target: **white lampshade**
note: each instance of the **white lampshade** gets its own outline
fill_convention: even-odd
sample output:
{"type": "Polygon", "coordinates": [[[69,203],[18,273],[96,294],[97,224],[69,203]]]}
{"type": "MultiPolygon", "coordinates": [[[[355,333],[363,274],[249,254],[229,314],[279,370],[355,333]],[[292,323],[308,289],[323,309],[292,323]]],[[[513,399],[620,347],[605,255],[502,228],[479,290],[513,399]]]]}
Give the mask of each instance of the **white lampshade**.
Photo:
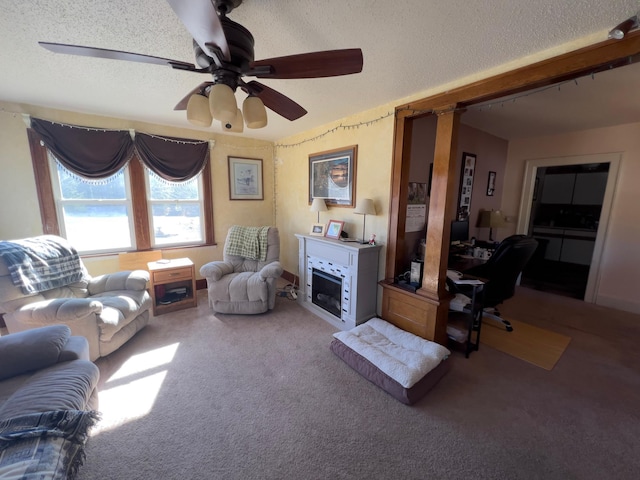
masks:
{"type": "Polygon", "coordinates": [[[208,127],[212,124],[212,117],[209,106],[209,100],[205,95],[195,94],[189,98],[186,111],[187,115],[187,119],[191,124],[199,126],[208,127]]]}
{"type": "Polygon", "coordinates": [[[356,207],[354,211],[355,214],[370,215],[375,215],[376,213],[375,206],[373,200],[368,198],[363,199],[357,201],[356,207]]]}
{"type": "Polygon", "coordinates": [[[242,112],[238,109],[236,109],[236,115],[233,121],[229,122],[221,122],[224,130],[228,132],[238,133],[242,133],[244,125],[242,112]]]}
{"type": "Polygon", "coordinates": [[[267,124],[267,113],[264,105],[261,99],[255,96],[250,95],[243,101],[243,111],[245,122],[247,127],[253,129],[264,128],[267,124]]]}
{"type": "Polygon", "coordinates": [[[310,209],[310,211],[315,212],[327,211],[325,200],[321,198],[315,197],[312,202],[310,209]]]}
{"type": "Polygon", "coordinates": [[[211,87],[209,94],[209,106],[211,114],[213,118],[222,122],[223,124],[227,122],[233,122],[237,114],[237,104],[234,92],[230,87],[224,84],[216,84],[211,87]]]}
{"type": "Polygon", "coordinates": [[[310,211],[314,212],[318,212],[317,215],[317,223],[319,223],[319,212],[323,211],[327,211],[327,207],[324,199],[320,198],[314,197],[310,208],[310,211]]]}

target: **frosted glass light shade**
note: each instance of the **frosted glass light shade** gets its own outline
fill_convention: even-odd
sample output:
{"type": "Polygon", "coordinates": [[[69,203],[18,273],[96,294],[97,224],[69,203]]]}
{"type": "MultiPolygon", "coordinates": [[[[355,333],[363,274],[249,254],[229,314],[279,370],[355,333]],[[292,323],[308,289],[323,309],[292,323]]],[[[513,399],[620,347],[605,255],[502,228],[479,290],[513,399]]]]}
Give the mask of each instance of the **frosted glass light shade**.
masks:
{"type": "Polygon", "coordinates": [[[236,112],[236,116],[232,122],[222,122],[225,131],[229,132],[238,133],[242,133],[244,125],[242,112],[237,107],[236,112]]]}
{"type": "Polygon", "coordinates": [[[261,99],[254,96],[248,96],[243,103],[243,111],[245,122],[247,127],[253,129],[264,128],[267,124],[267,115],[265,107],[261,99]]]}
{"type": "Polygon", "coordinates": [[[194,94],[189,99],[186,110],[187,116],[187,120],[192,124],[198,126],[209,127],[212,122],[212,117],[209,106],[209,101],[207,97],[199,94],[194,94]]]}
{"type": "Polygon", "coordinates": [[[211,114],[213,118],[222,122],[233,122],[237,114],[238,109],[234,92],[230,87],[224,84],[216,84],[211,87],[209,94],[209,106],[211,114]]]}

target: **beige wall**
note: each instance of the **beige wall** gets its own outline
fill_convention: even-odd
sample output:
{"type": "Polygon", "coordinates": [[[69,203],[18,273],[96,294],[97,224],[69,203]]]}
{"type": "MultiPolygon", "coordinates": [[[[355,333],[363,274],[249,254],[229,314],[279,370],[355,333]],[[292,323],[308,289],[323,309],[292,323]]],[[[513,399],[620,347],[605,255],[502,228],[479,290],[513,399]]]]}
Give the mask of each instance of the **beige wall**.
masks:
{"type": "MultiPolygon", "coordinates": [[[[21,114],[11,113],[5,110],[22,111],[42,119],[86,126],[119,129],[132,129],[153,134],[216,141],[211,151],[215,238],[219,245],[186,249],[164,250],[165,258],[189,257],[195,262],[198,279],[200,266],[209,261],[222,259],[222,249],[226,233],[231,225],[275,225],[273,143],[252,139],[244,135],[218,135],[200,131],[163,126],[112,118],[86,115],[37,107],[8,105],[0,103],[0,204],[0,239],[18,239],[43,233],[26,131],[26,125],[21,114]],[[264,201],[229,201],[227,155],[255,158],[263,159],[264,201]]],[[[92,276],[114,271],[118,269],[117,255],[86,258],[85,262],[92,276]]]]}
{"type": "MultiPolygon", "coordinates": [[[[503,208],[507,211],[513,212],[512,206],[520,206],[525,166],[526,160],[618,152],[622,153],[622,160],[615,192],[604,246],[596,297],[596,303],[633,312],[640,313],[640,302],[637,289],[640,284],[640,217],[638,182],[640,178],[640,123],[636,123],[555,136],[510,141],[502,201],[503,208]]],[[[515,233],[515,225],[508,231],[503,234],[515,233]]]]}
{"type": "MultiPolygon", "coordinates": [[[[366,220],[367,237],[375,232],[377,242],[383,245],[380,255],[379,279],[383,277],[384,271],[385,246],[387,239],[394,119],[393,114],[368,125],[363,124],[393,112],[394,105],[389,104],[298,135],[277,141],[275,157],[276,195],[276,219],[281,235],[281,260],[285,271],[298,274],[298,241],[294,234],[299,233],[308,233],[312,224],[317,221],[317,213],[309,211],[308,193],[309,171],[308,158],[311,154],[353,145],[358,145],[355,198],[372,198],[377,212],[376,216],[367,215],[366,220]],[[340,125],[360,125],[352,128],[341,128],[340,125]]],[[[328,212],[320,212],[320,222],[325,224],[331,219],[345,221],[344,229],[353,237],[362,237],[363,217],[353,213],[353,208],[330,206],[328,212]]]]}

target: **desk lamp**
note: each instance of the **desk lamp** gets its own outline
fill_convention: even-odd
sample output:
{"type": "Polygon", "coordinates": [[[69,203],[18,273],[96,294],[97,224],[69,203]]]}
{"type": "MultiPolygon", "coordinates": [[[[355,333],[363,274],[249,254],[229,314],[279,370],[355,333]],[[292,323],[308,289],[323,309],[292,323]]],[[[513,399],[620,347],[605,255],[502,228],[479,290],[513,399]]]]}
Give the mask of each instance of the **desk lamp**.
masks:
{"type": "Polygon", "coordinates": [[[315,212],[317,212],[317,223],[319,223],[319,213],[322,211],[327,211],[327,209],[326,204],[324,199],[316,197],[314,197],[310,209],[310,211],[315,212]]]}
{"type": "Polygon", "coordinates": [[[366,198],[358,201],[355,208],[354,213],[363,215],[363,231],[362,244],[366,244],[370,242],[368,242],[365,237],[366,215],[375,215],[376,213],[375,207],[374,203],[372,199],[366,198]]]}
{"type": "Polygon", "coordinates": [[[500,211],[488,210],[481,210],[479,213],[477,224],[476,226],[482,228],[489,228],[489,241],[494,242],[492,229],[506,226],[506,222],[504,217],[500,211]]]}

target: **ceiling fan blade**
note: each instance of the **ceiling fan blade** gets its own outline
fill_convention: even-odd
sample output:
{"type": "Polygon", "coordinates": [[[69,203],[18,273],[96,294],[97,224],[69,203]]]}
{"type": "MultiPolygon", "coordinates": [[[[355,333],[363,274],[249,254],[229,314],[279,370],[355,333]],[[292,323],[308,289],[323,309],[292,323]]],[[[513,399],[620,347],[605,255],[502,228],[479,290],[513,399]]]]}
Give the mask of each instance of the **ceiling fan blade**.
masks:
{"type": "Polygon", "coordinates": [[[198,93],[203,94],[205,90],[209,85],[213,85],[213,82],[203,82],[191,91],[182,99],[180,101],[174,108],[175,111],[182,110],[186,110],[187,106],[189,100],[192,95],[198,93]]]}
{"type": "Polygon", "coordinates": [[[216,54],[215,50],[211,48],[211,44],[217,46],[220,50],[226,61],[230,61],[230,56],[229,47],[219,18],[215,8],[211,0],[193,0],[189,1],[179,0],[167,0],[170,5],[187,29],[193,38],[208,56],[215,58],[216,54]]]}
{"type": "Polygon", "coordinates": [[[304,108],[286,96],[256,81],[241,84],[249,93],[260,98],[266,107],[285,118],[292,121],[304,116],[307,112],[304,108]]]}
{"type": "Polygon", "coordinates": [[[45,42],[38,42],[42,47],[55,53],[59,53],[84,56],[120,60],[163,65],[185,70],[197,71],[196,67],[192,64],[176,60],[115,50],[73,45],[45,42]]]}
{"type": "Polygon", "coordinates": [[[361,49],[342,49],[307,53],[261,60],[251,62],[248,71],[244,74],[264,78],[288,79],[301,78],[313,78],[337,76],[358,73],[362,71],[363,63],[363,57],[361,49]],[[266,71],[261,71],[268,68],[266,71]]]}

